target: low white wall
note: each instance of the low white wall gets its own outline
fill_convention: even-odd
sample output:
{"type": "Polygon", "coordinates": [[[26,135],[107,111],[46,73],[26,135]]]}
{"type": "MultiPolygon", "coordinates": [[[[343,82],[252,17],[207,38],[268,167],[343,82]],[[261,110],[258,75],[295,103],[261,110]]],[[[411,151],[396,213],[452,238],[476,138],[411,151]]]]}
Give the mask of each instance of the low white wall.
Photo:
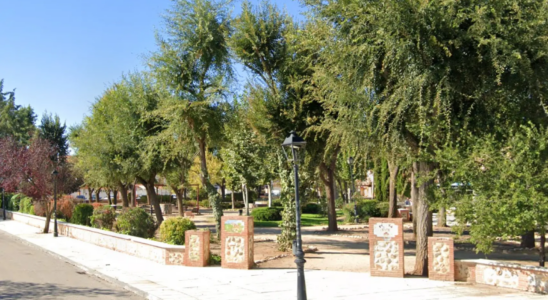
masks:
{"type": "Polygon", "coordinates": [[[455,261],[455,280],[489,285],[515,289],[538,293],[548,293],[548,269],[543,267],[539,267],[522,265],[482,259],[477,260],[465,260],[455,261]]]}
{"type": "MultiPolygon", "coordinates": [[[[183,265],[183,261],[185,246],[176,246],[136,237],[115,233],[85,226],[58,221],[58,233],[62,235],[120,252],[132,255],[157,262],[162,264],[175,265],[183,265]]],[[[9,211],[7,215],[10,219],[39,228],[44,228],[46,219],[42,217],[9,211]]],[[[51,219],[49,231],[53,232],[54,221],[51,219]]]]}

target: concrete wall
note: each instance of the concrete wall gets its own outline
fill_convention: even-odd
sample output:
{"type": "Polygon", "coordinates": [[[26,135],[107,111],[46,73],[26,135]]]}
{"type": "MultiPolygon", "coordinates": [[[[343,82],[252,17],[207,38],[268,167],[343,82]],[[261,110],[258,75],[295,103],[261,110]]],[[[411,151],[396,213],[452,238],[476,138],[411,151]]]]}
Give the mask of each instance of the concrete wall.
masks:
{"type": "Polygon", "coordinates": [[[542,267],[526,266],[518,264],[503,263],[501,262],[481,259],[479,260],[467,260],[455,261],[455,280],[488,285],[503,287],[538,293],[548,293],[548,269],[542,267]]]}
{"type": "MultiPolygon", "coordinates": [[[[145,239],[102,230],[85,226],[77,225],[64,222],[58,222],[58,230],[59,234],[116,251],[132,255],[159,263],[169,265],[183,265],[183,261],[185,246],[176,246],[145,239]]],[[[43,228],[45,224],[45,218],[16,212],[7,212],[7,217],[13,220],[38,228],[43,228]]],[[[53,219],[50,224],[50,232],[53,232],[53,219]]]]}

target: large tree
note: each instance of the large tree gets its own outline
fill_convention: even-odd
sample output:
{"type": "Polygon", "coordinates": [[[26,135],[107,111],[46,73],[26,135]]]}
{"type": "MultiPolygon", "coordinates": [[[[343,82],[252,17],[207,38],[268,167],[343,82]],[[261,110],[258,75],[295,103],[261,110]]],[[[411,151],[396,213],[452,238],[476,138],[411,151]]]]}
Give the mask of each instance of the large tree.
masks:
{"type": "Polygon", "coordinates": [[[158,50],[150,58],[149,65],[159,82],[165,85],[174,96],[161,104],[157,114],[170,121],[166,130],[175,132],[181,127],[189,128],[197,147],[200,160],[201,182],[207,191],[217,226],[217,235],[220,236],[220,224],[222,214],[221,199],[210,180],[206,156],[209,148],[221,139],[222,129],[222,101],[227,91],[227,85],[232,76],[227,38],[230,32],[228,9],[226,3],[207,0],[186,1],[180,0],[174,2],[172,9],[165,15],[165,30],[157,36],[158,50]]]}
{"type": "Polygon", "coordinates": [[[0,80],[0,138],[11,136],[19,142],[24,144],[28,142],[35,128],[34,123],[36,119],[36,116],[30,106],[24,107],[15,104],[15,91],[7,92],[3,92],[4,79],[0,80]]]}
{"type": "Polygon", "coordinates": [[[57,150],[57,155],[60,160],[63,163],[68,154],[68,138],[66,130],[66,123],[62,124],[58,115],[53,116],[51,113],[46,113],[43,114],[41,121],[41,124],[38,126],[40,138],[48,140],[51,144],[55,146],[57,150]]]}
{"type": "Polygon", "coordinates": [[[338,118],[345,123],[367,115],[366,127],[380,139],[401,135],[414,161],[415,192],[417,208],[413,215],[417,218],[417,256],[414,274],[427,275],[427,236],[432,233],[429,206],[432,184],[437,172],[436,150],[461,141],[462,133],[468,131],[480,136],[510,122],[520,123],[527,119],[537,121],[545,118],[544,103],[547,90],[545,79],[547,68],[547,40],[539,37],[546,37],[548,30],[545,11],[548,5],[547,1],[454,1],[450,2],[390,1],[360,1],[330,2],[307,0],[317,15],[334,27],[336,35],[332,40],[332,59],[326,70],[330,70],[334,77],[348,85],[348,90],[355,92],[355,97],[333,99],[332,104],[342,110],[338,118]]]}

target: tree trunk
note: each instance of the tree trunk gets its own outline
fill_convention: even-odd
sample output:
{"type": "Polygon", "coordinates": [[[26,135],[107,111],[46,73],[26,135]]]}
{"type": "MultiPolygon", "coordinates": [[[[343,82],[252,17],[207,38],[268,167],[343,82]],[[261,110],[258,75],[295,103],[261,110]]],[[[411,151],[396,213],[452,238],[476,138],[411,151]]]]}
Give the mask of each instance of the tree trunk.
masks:
{"type": "Polygon", "coordinates": [[[412,168],[411,177],[411,192],[412,212],[413,233],[413,236],[416,240],[417,234],[417,207],[418,191],[416,183],[416,179],[417,175],[415,172],[414,167],[412,168]]]}
{"type": "Polygon", "coordinates": [[[122,184],[124,183],[119,182],[118,184],[118,188],[122,198],[122,205],[123,207],[127,207],[129,206],[128,195],[128,191],[127,185],[122,184]]]}
{"type": "Polygon", "coordinates": [[[525,248],[534,248],[535,246],[535,239],[534,230],[532,230],[527,232],[521,236],[521,240],[520,247],[525,248]]]}
{"type": "Polygon", "coordinates": [[[113,203],[116,207],[117,204],[118,196],[118,191],[116,190],[112,190],[114,191],[113,196],[113,203]]]}
{"type": "Polygon", "coordinates": [[[388,160],[389,170],[389,200],[389,205],[388,218],[396,218],[398,214],[397,202],[396,183],[397,177],[399,170],[399,166],[392,161],[393,160],[388,160]]]}
{"type": "Polygon", "coordinates": [[[416,240],[416,258],[415,267],[413,273],[414,275],[423,276],[428,276],[428,237],[432,235],[432,230],[431,213],[429,212],[428,197],[428,191],[433,182],[433,180],[428,177],[430,172],[434,170],[434,164],[426,162],[414,162],[413,166],[415,174],[421,179],[421,183],[418,187],[417,210],[415,213],[417,220],[417,227],[416,231],[417,235],[416,240]],[[429,178],[428,181],[424,178],[429,178]]]}
{"type": "Polygon", "coordinates": [[[52,212],[53,214],[53,209],[52,205],[53,205],[52,201],[50,201],[46,200],[44,204],[46,216],[46,220],[45,225],[43,231],[43,233],[49,233],[49,228],[51,220],[52,212]]]}
{"type": "Polygon", "coordinates": [[[100,193],[102,189],[103,188],[97,188],[95,191],[96,198],[96,202],[99,203],[100,197],[100,193]]]}
{"type": "Polygon", "coordinates": [[[445,206],[440,206],[439,208],[438,215],[438,219],[437,226],[440,227],[447,227],[446,216],[446,210],[445,206]]]}
{"type": "Polygon", "coordinates": [[[138,178],[139,182],[144,185],[147,193],[147,196],[149,203],[152,203],[157,221],[157,226],[161,226],[159,225],[164,221],[160,206],[160,205],[156,196],[156,192],[154,184],[155,176],[151,176],[151,178],[147,181],[146,181],[142,178],[138,178]]]}
{"type": "Polygon", "coordinates": [[[327,231],[338,231],[337,220],[335,202],[335,185],[334,170],[334,166],[328,167],[324,162],[320,162],[320,176],[325,186],[328,200],[327,202],[328,206],[328,226],[327,231]]]}
{"type": "Polygon", "coordinates": [[[232,206],[233,211],[235,208],[235,197],[234,192],[235,194],[235,190],[236,189],[232,188],[231,194],[232,206]]]}
{"type": "Polygon", "coordinates": [[[272,207],[272,181],[270,180],[268,184],[268,207],[272,207]]]}
{"type": "Polygon", "coordinates": [[[89,200],[90,204],[92,201],[92,197],[94,189],[89,187],[88,188],[89,200]]]}
{"type": "Polygon", "coordinates": [[[179,216],[184,217],[184,209],[183,194],[181,189],[180,189],[174,188],[176,189],[173,189],[176,195],[178,210],[179,216]]]}
{"type": "Polygon", "coordinates": [[[216,223],[216,234],[218,239],[220,239],[221,219],[223,213],[220,198],[214,186],[210,183],[208,171],[207,167],[206,154],[206,137],[199,137],[197,140],[199,148],[200,166],[200,177],[203,185],[206,189],[210,205],[213,211],[213,215],[216,223]]]}
{"type": "Polygon", "coordinates": [[[540,236],[539,255],[539,266],[544,267],[545,265],[545,249],[546,235],[546,231],[544,223],[543,225],[542,223],[539,230],[540,236]]]}
{"type": "Polygon", "coordinates": [[[345,194],[344,189],[340,180],[340,178],[339,180],[337,177],[336,182],[338,186],[338,189],[340,196],[343,201],[343,203],[346,203],[345,194]]]}
{"type": "Polygon", "coordinates": [[[111,195],[111,191],[110,189],[106,189],[107,197],[109,205],[112,205],[112,199],[110,193],[111,195]]]}
{"type": "Polygon", "coordinates": [[[226,183],[225,178],[222,178],[221,189],[221,202],[225,200],[226,188],[226,183]]]}

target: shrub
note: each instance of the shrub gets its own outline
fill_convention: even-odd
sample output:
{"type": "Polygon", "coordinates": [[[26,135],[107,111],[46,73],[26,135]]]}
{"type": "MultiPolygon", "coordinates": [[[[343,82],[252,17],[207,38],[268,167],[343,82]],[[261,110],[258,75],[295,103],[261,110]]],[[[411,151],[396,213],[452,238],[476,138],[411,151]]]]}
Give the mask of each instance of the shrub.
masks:
{"type": "Polygon", "coordinates": [[[116,219],[116,214],[114,209],[108,205],[103,205],[93,210],[93,213],[90,219],[92,226],[96,228],[105,228],[111,230],[113,226],[116,219]]]}
{"type": "Polygon", "coordinates": [[[154,235],[155,227],[153,218],[144,210],[140,208],[126,208],[121,212],[116,221],[116,230],[121,233],[144,238],[149,238],[154,235]]]}
{"type": "Polygon", "coordinates": [[[175,218],[169,218],[162,223],[160,227],[160,234],[161,240],[167,243],[177,245],[184,245],[185,241],[185,231],[190,230],[196,229],[195,225],[190,219],[181,217],[177,217],[175,218]]]}
{"type": "Polygon", "coordinates": [[[272,206],[275,207],[283,207],[283,206],[280,200],[275,200],[272,202],[272,206]]]}
{"type": "Polygon", "coordinates": [[[306,203],[302,208],[302,213],[311,214],[322,214],[322,208],[319,204],[313,203],[306,203]]]}
{"type": "Polygon", "coordinates": [[[379,212],[379,217],[387,217],[388,215],[389,207],[389,203],[387,202],[379,202],[377,205],[378,210],[379,208],[380,214],[379,212]]]}
{"type": "Polygon", "coordinates": [[[28,214],[35,215],[35,211],[34,206],[31,206],[29,211],[28,214]]]}
{"type": "MultiPolygon", "coordinates": [[[[34,209],[35,215],[39,216],[43,216],[42,217],[46,215],[46,201],[37,201],[35,202],[34,203],[34,209]]],[[[53,205],[53,203],[50,204],[53,205]]],[[[53,202],[52,200],[51,202],[53,202]]]]}
{"type": "Polygon", "coordinates": [[[79,204],[74,207],[74,209],[71,220],[72,223],[81,225],[90,226],[90,218],[93,214],[94,207],[92,205],[88,204],[79,204]]]}
{"type": "Polygon", "coordinates": [[[16,194],[12,196],[11,197],[7,202],[8,206],[7,209],[13,211],[19,211],[20,209],[20,202],[21,200],[24,196],[21,194],[16,194]]]}
{"type": "Polygon", "coordinates": [[[31,198],[27,197],[22,197],[19,203],[19,212],[26,213],[26,214],[30,213],[31,208],[33,207],[33,203],[31,198]]]}
{"type": "Polygon", "coordinates": [[[58,201],[57,206],[58,217],[60,217],[65,218],[69,222],[72,217],[75,205],[75,201],[69,196],[64,196],[58,201]]]}
{"type": "Polygon", "coordinates": [[[344,199],[340,198],[336,198],[335,201],[335,207],[338,209],[340,209],[344,207],[345,205],[344,199]]]}
{"type": "Polygon", "coordinates": [[[147,204],[148,202],[148,197],[146,195],[142,195],[144,196],[139,196],[141,197],[137,198],[137,202],[140,204],[147,204]]]}
{"type": "Polygon", "coordinates": [[[209,261],[208,259],[208,265],[221,265],[221,256],[214,254],[213,255],[210,251],[209,261]]]}
{"type": "Polygon", "coordinates": [[[203,207],[209,208],[210,206],[209,200],[202,200],[204,201],[200,201],[200,206],[203,207]]]}
{"type": "MultiPolygon", "coordinates": [[[[361,221],[367,222],[370,217],[381,217],[381,211],[378,207],[379,203],[375,200],[364,200],[356,202],[357,206],[358,216],[361,221]]],[[[354,205],[355,204],[351,203],[344,206],[343,208],[344,222],[354,222],[354,205]]]]}
{"type": "Polygon", "coordinates": [[[271,207],[271,208],[266,207],[264,208],[255,208],[251,213],[255,221],[278,221],[282,219],[281,213],[279,208],[275,208],[271,207]]]}
{"type": "Polygon", "coordinates": [[[96,209],[99,208],[105,205],[105,204],[97,202],[93,202],[95,203],[91,203],[91,204],[95,210],[96,209]]]}

